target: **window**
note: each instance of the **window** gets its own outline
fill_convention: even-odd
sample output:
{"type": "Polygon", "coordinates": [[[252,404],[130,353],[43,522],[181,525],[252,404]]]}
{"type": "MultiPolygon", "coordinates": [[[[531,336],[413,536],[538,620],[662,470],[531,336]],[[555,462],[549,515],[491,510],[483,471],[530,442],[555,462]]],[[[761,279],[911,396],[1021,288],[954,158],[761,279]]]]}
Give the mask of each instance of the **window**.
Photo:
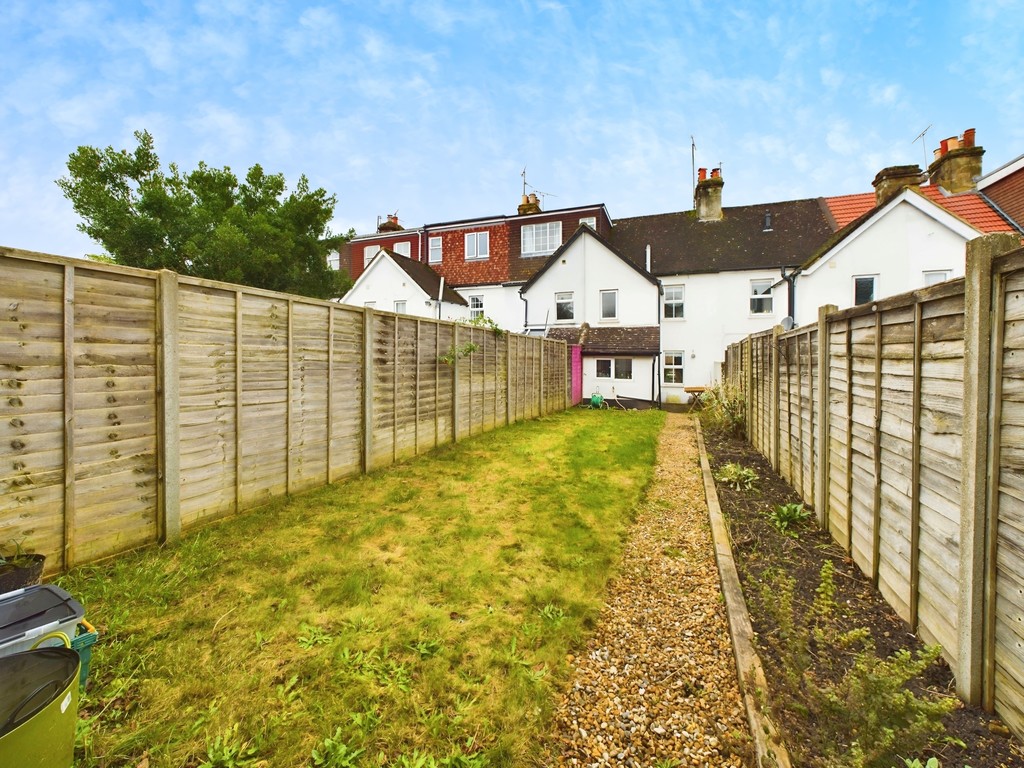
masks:
{"type": "Polygon", "coordinates": [[[935,271],[926,271],[923,273],[925,286],[930,286],[950,280],[951,270],[937,270],[935,271]]]}
{"type": "Polygon", "coordinates": [[[854,276],[854,304],[857,305],[875,301],[876,276],[854,276]]]}
{"type": "Polygon", "coordinates": [[[663,373],[663,382],[666,384],[674,384],[678,385],[683,384],[684,356],[683,352],[667,352],[664,354],[663,373]]]}
{"type": "Polygon", "coordinates": [[[612,368],[612,360],[608,359],[598,359],[596,362],[596,374],[597,378],[611,378],[612,368]]]}
{"type": "Polygon", "coordinates": [[[634,361],[630,358],[616,358],[612,359],[596,359],[596,374],[597,378],[612,378],[614,372],[614,379],[625,380],[632,380],[632,363],[634,361]]]}
{"type": "Polygon", "coordinates": [[[405,314],[406,312],[407,302],[403,300],[401,301],[394,301],[394,312],[400,314],[405,314]]]}
{"type": "Polygon", "coordinates": [[[396,253],[409,258],[411,255],[411,241],[404,241],[402,242],[395,243],[392,250],[396,253]]]}
{"type": "Polygon", "coordinates": [[[605,290],[600,292],[600,298],[601,314],[600,316],[602,320],[617,319],[617,290],[605,290]]]}
{"type": "Polygon", "coordinates": [[[429,240],[429,256],[428,254],[429,263],[440,263],[442,260],[442,237],[430,237],[429,240]]]}
{"type": "Polygon", "coordinates": [[[667,319],[682,319],[684,316],[684,286],[666,286],[664,290],[664,317],[667,319]]]}
{"type": "Polygon", "coordinates": [[[380,248],[374,244],[370,246],[365,246],[363,250],[363,264],[364,268],[368,266],[380,248]]]}
{"type": "Polygon", "coordinates": [[[521,255],[526,256],[536,256],[552,254],[561,244],[561,221],[543,223],[523,226],[521,232],[521,255]]]}
{"type": "Polygon", "coordinates": [[[469,296],[470,316],[471,319],[482,318],[484,315],[484,311],[483,296],[469,296]]]}
{"type": "Polygon", "coordinates": [[[335,270],[340,270],[341,266],[340,261],[340,256],[339,251],[333,250],[328,254],[327,258],[328,268],[335,270]]]}
{"type": "Polygon", "coordinates": [[[489,232],[478,232],[465,234],[465,260],[486,259],[489,257],[489,232]]]}
{"type": "Polygon", "coordinates": [[[596,216],[592,216],[588,217],[584,217],[579,219],[579,223],[583,224],[588,226],[596,232],[597,226],[597,220],[596,216]]]}
{"type": "Polygon", "coordinates": [[[772,284],[772,280],[768,279],[766,280],[751,280],[750,314],[773,314],[772,284]]]}
{"type": "Polygon", "coordinates": [[[556,312],[556,321],[569,321],[574,320],[574,313],[573,292],[562,292],[555,294],[556,312]]]}

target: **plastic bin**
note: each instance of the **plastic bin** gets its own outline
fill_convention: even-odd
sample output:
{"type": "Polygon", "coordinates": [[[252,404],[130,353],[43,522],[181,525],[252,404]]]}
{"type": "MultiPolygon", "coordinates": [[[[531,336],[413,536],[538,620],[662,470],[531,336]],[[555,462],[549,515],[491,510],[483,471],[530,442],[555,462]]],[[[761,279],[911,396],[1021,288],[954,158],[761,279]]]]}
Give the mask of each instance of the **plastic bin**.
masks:
{"type": "Polygon", "coordinates": [[[60,645],[70,647],[72,638],[77,635],[77,626],[84,616],[84,608],[65,591],[54,585],[48,584],[18,590],[0,595],[0,657],[32,649],[41,646],[60,645]]]}
{"type": "Polygon", "coordinates": [[[89,673],[92,653],[92,647],[98,639],[100,633],[87,621],[83,619],[77,624],[77,633],[71,641],[71,648],[77,651],[81,664],[79,686],[81,690],[85,689],[89,673]]]}
{"type": "Polygon", "coordinates": [[[70,768],[73,762],[79,691],[77,683],[81,663],[77,652],[69,648],[45,648],[0,657],[0,765],[22,768],[70,768]]]}

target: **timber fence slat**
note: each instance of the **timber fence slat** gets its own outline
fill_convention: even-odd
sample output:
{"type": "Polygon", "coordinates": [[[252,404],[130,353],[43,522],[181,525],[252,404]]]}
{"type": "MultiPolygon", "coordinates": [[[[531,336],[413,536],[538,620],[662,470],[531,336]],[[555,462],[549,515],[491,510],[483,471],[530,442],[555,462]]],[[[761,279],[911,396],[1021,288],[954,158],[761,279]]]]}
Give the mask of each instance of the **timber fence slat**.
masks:
{"type": "Polygon", "coordinates": [[[568,357],[564,342],[494,333],[438,320],[403,316],[206,280],[0,248],[0,298],[6,311],[0,322],[0,536],[47,555],[49,573],[162,540],[285,494],[378,468],[455,440],[568,407],[568,357]],[[458,343],[473,340],[478,349],[450,366],[438,360],[458,343]]]}
{"type": "Polygon", "coordinates": [[[730,345],[723,366],[726,383],[745,398],[748,440],[772,462],[806,502],[816,505],[819,523],[844,547],[903,619],[927,642],[937,642],[956,673],[958,694],[997,712],[1019,734],[1024,735],[1024,503],[1024,283],[1024,252],[1016,235],[990,235],[968,243],[967,277],[843,311],[822,307],[816,325],[783,333],[762,332],[730,345]]]}

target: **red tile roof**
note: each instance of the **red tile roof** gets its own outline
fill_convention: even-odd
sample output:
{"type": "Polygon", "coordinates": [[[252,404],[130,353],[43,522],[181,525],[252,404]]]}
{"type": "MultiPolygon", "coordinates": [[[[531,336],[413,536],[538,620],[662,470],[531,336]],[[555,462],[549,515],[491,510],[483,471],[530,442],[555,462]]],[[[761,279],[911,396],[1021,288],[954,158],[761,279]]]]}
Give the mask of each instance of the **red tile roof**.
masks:
{"type": "Polygon", "coordinates": [[[1015,232],[1014,228],[1008,223],[976,192],[947,196],[936,186],[927,185],[920,188],[922,194],[967,222],[983,233],[1002,232],[1015,232]]]}
{"type": "MultiPolygon", "coordinates": [[[[946,196],[938,186],[924,185],[919,188],[920,194],[963,220],[983,233],[1016,231],[978,193],[974,192],[946,196]]],[[[836,220],[837,228],[841,229],[875,207],[875,193],[861,193],[825,198],[829,211],[836,220]]]]}
{"type": "Polygon", "coordinates": [[[829,211],[836,221],[836,228],[841,229],[868,211],[875,207],[875,193],[861,193],[825,198],[829,211]]]}

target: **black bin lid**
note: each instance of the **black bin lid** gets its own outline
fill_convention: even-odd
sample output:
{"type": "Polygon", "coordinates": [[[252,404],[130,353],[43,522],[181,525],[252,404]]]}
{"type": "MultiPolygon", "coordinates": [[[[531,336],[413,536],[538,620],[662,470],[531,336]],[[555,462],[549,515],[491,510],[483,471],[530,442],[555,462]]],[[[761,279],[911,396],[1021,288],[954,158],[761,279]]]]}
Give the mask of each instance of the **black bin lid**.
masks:
{"type": "Polygon", "coordinates": [[[54,622],[63,623],[73,620],[80,620],[84,615],[84,607],[65,591],[53,585],[47,584],[27,588],[0,596],[0,644],[31,630],[54,622]]]}
{"type": "Polygon", "coordinates": [[[66,648],[44,648],[0,657],[0,737],[24,723],[55,700],[78,680],[80,659],[76,651],[66,648]]]}

